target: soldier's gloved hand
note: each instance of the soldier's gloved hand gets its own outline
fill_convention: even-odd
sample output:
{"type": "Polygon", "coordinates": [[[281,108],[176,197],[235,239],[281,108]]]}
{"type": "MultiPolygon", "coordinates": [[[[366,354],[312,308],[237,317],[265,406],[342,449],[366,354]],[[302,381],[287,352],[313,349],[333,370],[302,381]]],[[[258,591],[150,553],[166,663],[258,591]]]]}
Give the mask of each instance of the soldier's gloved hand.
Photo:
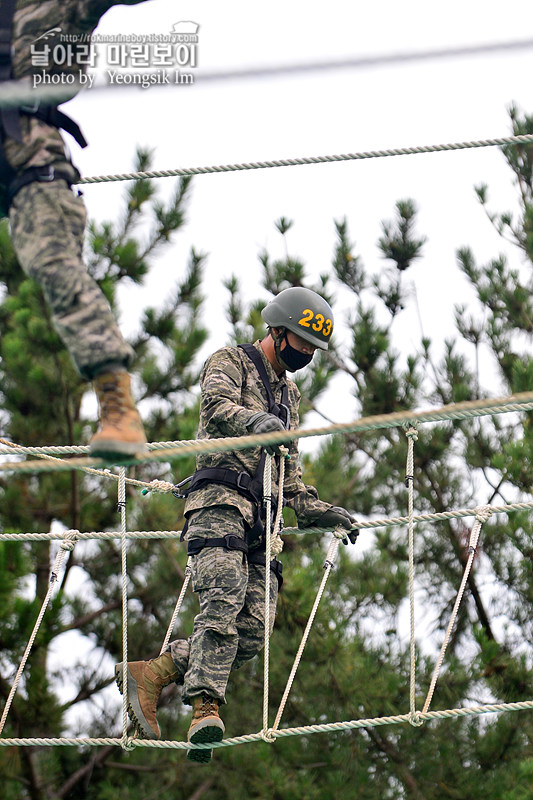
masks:
{"type": "Polygon", "coordinates": [[[343,538],[343,543],[347,546],[348,540],[354,545],[360,532],[355,527],[358,521],[342,507],[332,506],[321,515],[316,521],[317,527],[322,527],[334,529],[339,527],[343,527],[348,531],[347,538],[343,538]]]}
{"type": "MultiPolygon", "coordinates": [[[[246,426],[249,431],[254,434],[261,434],[273,431],[286,430],[280,419],[273,415],[267,412],[258,412],[251,417],[246,426]]],[[[266,452],[270,455],[275,455],[279,453],[279,444],[268,444],[264,445],[266,452]]]]}

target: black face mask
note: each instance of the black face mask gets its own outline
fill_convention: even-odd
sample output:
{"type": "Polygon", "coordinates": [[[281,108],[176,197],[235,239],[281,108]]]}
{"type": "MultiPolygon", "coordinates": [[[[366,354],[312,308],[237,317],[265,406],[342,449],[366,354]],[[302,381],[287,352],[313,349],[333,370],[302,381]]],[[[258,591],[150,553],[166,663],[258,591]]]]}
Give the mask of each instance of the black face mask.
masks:
{"type": "Polygon", "coordinates": [[[282,367],[291,372],[295,372],[309,364],[313,357],[313,353],[309,354],[303,353],[291,346],[285,333],[284,337],[285,342],[285,346],[283,350],[278,346],[276,355],[278,360],[282,367]]]}

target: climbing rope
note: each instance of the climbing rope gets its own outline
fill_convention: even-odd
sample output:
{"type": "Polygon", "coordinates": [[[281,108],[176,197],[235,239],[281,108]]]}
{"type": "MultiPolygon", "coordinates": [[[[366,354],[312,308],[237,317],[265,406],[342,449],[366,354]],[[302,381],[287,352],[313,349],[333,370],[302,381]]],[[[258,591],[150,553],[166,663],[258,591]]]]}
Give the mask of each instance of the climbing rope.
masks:
{"type": "MultiPolygon", "coordinates": [[[[272,496],[272,468],[273,456],[266,452],[263,479],[263,501],[265,508],[265,585],[264,608],[264,643],[263,682],[263,722],[262,735],[265,741],[270,741],[268,729],[269,672],[270,650],[270,601],[271,573],[270,564],[272,557],[272,528],[271,524],[272,496]]],[[[281,497],[283,492],[283,485],[280,480],[281,497]]]]}
{"type": "MultiPolygon", "coordinates": [[[[161,453],[152,450],[141,458],[123,462],[125,466],[133,464],[168,461],[202,453],[215,453],[239,450],[270,444],[282,444],[288,441],[323,435],[349,433],[400,427],[406,422],[432,422],[444,420],[464,420],[487,415],[492,415],[514,411],[521,412],[533,410],[533,392],[524,392],[510,397],[468,401],[444,406],[438,409],[419,411],[410,410],[366,417],[347,423],[337,423],[322,427],[271,432],[238,437],[229,437],[222,439],[207,439],[183,442],[174,442],[161,453]]],[[[12,462],[0,464],[0,471],[25,472],[41,472],[57,470],[79,469],[103,463],[98,459],[82,458],[56,461],[41,461],[12,462]]]]}
{"type": "Polygon", "coordinates": [[[278,730],[282,715],[298,668],[313,624],[320,601],[323,595],[326,584],[332,569],[333,569],[340,541],[346,538],[346,532],[342,530],[336,530],[329,545],[324,565],[324,574],[321,582],[296,655],[291,670],[276,716],[274,724],[269,733],[271,735],[278,730]]]}
{"type": "Polygon", "coordinates": [[[121,564],[122,614],[122,669],[123,673],[122,678],[122,733],[121,746],[125,749],[129,748],[128,723],[128,671],[127,667],[128,657],[128,606],[127,573],[126,503],[125,486],[126,469],[121,466],[119,474],[117,507],[120,513],[121,525],[121,564]]]}
{"type": "Polygon", "coordinates": [[[56,585],[59,572],[64,559],[67,553],[73,550],[77,537],[75,532],[69,531],[64,534],[53,565],[50,575],[49,586],[31,635],[19,666],[11,689],[5,704],[0,722],[0,735],[3,730],[13,699],[15,695],[27,661],[38,631],[56,585]]]}
{"type": "MultiPolygon", "coordinates": [[[[442,521],[476,516],[477,510],[469,508],[415,515],[411,518],[414,523],[421,522],[442,521]]],[[[29,532],[25,533],[0,533],[0,541],[33,541],[56,540],[62,539],[65,534],[57,532],[29,532]]],[[[359,530],[370,530],[385,527],[402,527],[408,524],[410,518],[406,516],[363,521],[358,521],[357,525],[359,530]]],[[[178,530],[169,530],[165,531],[129,531],[125,534],[127,539],[173,539],[180,538],[182,532],[178,530]]],[[[528,502],[520,502],[502,505],[490,505],[486,506],[493,513],[510,513],[521,510],[528,511],[533,509],[533,501],[528,502]]],[[[83,532],[75,530],[76,536],[81,540],[110,540],[120,538],[121,533],[117,531],[83,532]]],[[[315,526],[310,526],[305,528],[287,527],[283,529],[284,535],[295,534],[302,535],[327,533],[329,529],[315,526]]]]}
{"type": "Polygon", "coordinates": [[[79,181],[78,185],[96,184],[96,183],[172,177],[181,177],[217,173],[226,173],[284,167],[351,161],[407,155],[413,155],[469,149],[509,145],[532,144],[533,140],[533,134],[503,137],[479,140],[380,150],[318,156],[314,156],[211,166],[142,171],[86,177],[79,181]]]}
{"type": "MultiPolygon", "coordinates": [[[[75,446],[47,448],[25,447],[0,437],[0,443],[4,445],[0,450],[0,454],[14,453],[21,454],[29,454],[36,455],[40,458],[55,462],[68,463],[68,461],[52,456],[50,451],[57,452],[62,452],[63,454],[75,452],[88,452],[89,447],[85,446],[73,447],[75,446]]],[[[143,493],[154,492],[171,492],[176,490],[176,486],[166,481],[155,479],[150,482],[141,481],[129,478],[125,478],[125,482],[133,486],[143,487],[143,493]]],[[[120,475],[112,472],[109,468],[101,469],[96,469],[85,467],[81,470],[89,474],[107,477],[120,481],[120,475]]]]}
{"type": "Polygon", "coordinates": [[[177,619],[179,615],[188,586],[192,575],[191,560],[189,556],[185,570],[185,578],[173,613],[160,651],[160,655],[166,651],[177,619]]]}
{"type": "MultiPolygon", "coordinates": [[[[196,85],[203,86],[208,83],[261,78],[274,78],[316,72],[321,73],[349,69],[366,69],[379,66],[410,63],[459,57],[481,55],[530,49],[533,45],[533,40],[529,39],[475,44],[401,52],[386,53],[350,58],[256,66],[225,70],[205,70],[201,68],[195,71],[197,77],[196,85]]],[[[68,84],[49,84],[33,87],[28,79],[3,81],[0,91],[0,108],[16,107],[22,104],[33,105],[36,100],[42,103],[53,103],[57,105],[71,99],[73,95],[81,91],[86,91],[87,87],[78,80],[68,84]]],[[[89,90],[92,97],[95,93],[130,90],[138,90],[138,84],[132,83],[94,82],[89,90]]],[[[143,70],[144,75],[156,75],[157,71],[143,70]]],[[[164,88],[164,84],[154,82],[154,88],[164,88]]]]}
{"type": "Polygon", "coordinates": [[[416,654],[415,621],[414,582],[414,444],[418,437],[418,431],[411,423],[404,426],[408,444],[405,483],[408,490],[408,554],[410,625],[410,712],[412,725],[416,719],[416,709],[415,705],[416,691],[416,654]]]}
{"type": "MultiPolygon", "coordinates": [[[[442,521],[476,516],[476,509],[459,509],[446,512],[442,512],[414,515],[412,519],[413,523],[420,522],[442,521]]],[[[64,533],[54,532],[33,532],[29,533],[0,533],[0,541],[35,541],[58,540],[63,538],[64,533]]],[[[406,526],[409,522],[409,517],[393,517],[366,521],[358,521],[358,530],[370,530],[385,527],[406,526]]],[[[179,539],[181,535],[181,530],[168,530],[166,531],[126,531],[126,539],[179,539]]],[[[491,505],[485,506],[493,513],[510,513],[521,510],[529,511],[533,509],[533,502],[519,502],[505,505],[491,505]]],[[[117,531],[89,532],[81,532],[77,530],[73,531],[79,540],[111,540],[120,538],[121,533],[117,531]]],[[[290,527],[284,528],[284,535],[295,534],[302,535],[327,533],[330,529],[314,526],[304,528],[290,527]]]]}
{"type": "Polygon", "coordinates": [[[433,674],[428,692],[423,708],[424,713],[428,711],[433,695],[446,650],[448,645],[457,616],[459,608],[476,553],[482,524],[490,518],[492,512],[488,506],[480,506],[477,510],[476,519],[471,532],[469,543],[468,558],[465,567],[461,583],[452,612],[439,655],[433,674]]]}

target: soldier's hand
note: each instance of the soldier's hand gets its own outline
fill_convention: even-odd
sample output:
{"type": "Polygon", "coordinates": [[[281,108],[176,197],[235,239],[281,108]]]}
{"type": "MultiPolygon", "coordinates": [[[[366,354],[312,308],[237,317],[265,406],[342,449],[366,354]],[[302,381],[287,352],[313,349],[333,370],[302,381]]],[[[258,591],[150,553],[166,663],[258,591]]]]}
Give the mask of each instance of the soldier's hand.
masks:
{"type": "Polygon", "coordinates": [[[331,529],[342,527],[348,531],[347,538],[343,538],[343,543],[347,546],[348,540],[354,545],[360,532],[355,528],[357,521],[348,511],[341,507],[332,506],[321,515],[316,521],[317,527],[331,527],[331,529]]]}
{"type": "MultiPolygon", "coordinates": [[[[258,412],[251,417],[247,424],[248,430],[254,434],[261,434],[273,431],[286,430],[280,419],[273,415],[267,412],[258,412]]],[[[279,451],[279,444],[268,444],[264,446],[267,453],[271,455],[276,455],[279,451]]]]}

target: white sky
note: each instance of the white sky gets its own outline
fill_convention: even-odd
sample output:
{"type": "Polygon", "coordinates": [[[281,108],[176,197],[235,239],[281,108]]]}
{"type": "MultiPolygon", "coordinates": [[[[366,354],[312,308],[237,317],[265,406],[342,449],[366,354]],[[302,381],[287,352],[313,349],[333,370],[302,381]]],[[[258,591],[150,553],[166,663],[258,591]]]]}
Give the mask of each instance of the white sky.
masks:
{"type": "MultiPolygon", "coordinates": [[[[151,0],[134,7],[118,6],[104,16],[97,33],[168,33],[179,20],[191,20],[200,24],[196,85],[84,93],[65,107],[81,125],[91,145],[83,152],[73,143],[73,159],[85,176],[131,171],[136,145],[155,147],[155,168],[176,168],[350,152],[499,137],[511,134],[507,108],[513,100],[526,112],[532,112],[531,93],[533,50],[285,77],[201,84],[202,71],[349,58],[529,39],[533,10],[530,0],[512,0],[504,7],[492,0],[451,1],[438,5],[420,1],[364,3],[333,0],[326,6],[313,2],[271,0],[266,6],[242,2],[151,0]]],[[[227,328],[222,311],[228,295],[221,287],[221,279],[237,272],[248,300],[256,296],[261,273],[257,253],[264,247],[281,256],[281,240],[272,223],[282,215],[296,220],[288,239],[290,251],[307,262],[312,277],[329,268],[335,240],[333,221],[346,215],[357,251],[371,272],[385,268],[376,246],[381,220],[393,218],[396,200],[412,197],[420,208],[418,232],[428,237],[423,259],[406,275],[416,285],[424,331],[438,340],[452,330],[453,304],[471,298],[456,267],[455,250],[469,244],[481,262],[497,255],[503,248],[475,197],[473,185],[488,182],[493,208],[503,210],[516,206],[510,173],[497,148],[196,177],[187,226],[160,260],[146,287],[123,293],[121,324],[126,333],[135,328],[139,310],[147,301],[155,305],[182,274],[190,246],[208,252],[206,321],[213,330],[222,330],[221,340],[211,339],[205,353],[225,343],[227,328]]],[[[99,219],[114,219],[123,183],[84,187],[89,214],[99,219]]],[[[398,343],[409,348],[419,339],[419,321],[413,304],[397,325],[398,343]]],[[[169,195],[177,179],[160,179],[160,192],[169,195]]],[[[347,311],[341,295],[335,309],[339,323],[347,311]]],[[[329,412],[336,419],[354,415],[349,413],[329,412]]]]}

